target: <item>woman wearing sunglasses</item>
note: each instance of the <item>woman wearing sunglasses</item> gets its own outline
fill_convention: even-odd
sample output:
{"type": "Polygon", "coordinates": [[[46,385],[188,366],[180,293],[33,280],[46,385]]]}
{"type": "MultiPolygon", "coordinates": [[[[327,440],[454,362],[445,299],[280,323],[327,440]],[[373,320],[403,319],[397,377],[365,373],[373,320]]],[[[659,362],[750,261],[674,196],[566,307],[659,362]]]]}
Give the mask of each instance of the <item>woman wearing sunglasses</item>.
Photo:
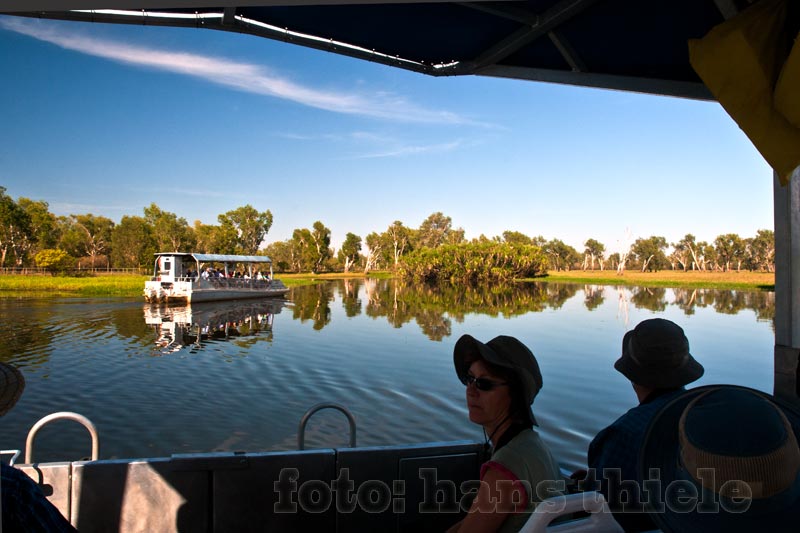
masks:
{"type": "Polygon", "coordinates": [[[488,442],[492,445],[492,456],[481,468],[479,489],[466,518],[454,526],[450,531],[518,531],[525,523],[536,504],[545,498],[562,494],[556,489],[561,478],[558,465],[547,447],[533,428],[537,423],[531,408],[534,399],[542,386],[542,379],[538,364],[532,352],[515,337],[499,336],[484,344],[469,335],[463,335],[457,342],[454,349],[454,362],[457,375],[466,387],[466,399],[470,421],[482,426],[488,442]]]}

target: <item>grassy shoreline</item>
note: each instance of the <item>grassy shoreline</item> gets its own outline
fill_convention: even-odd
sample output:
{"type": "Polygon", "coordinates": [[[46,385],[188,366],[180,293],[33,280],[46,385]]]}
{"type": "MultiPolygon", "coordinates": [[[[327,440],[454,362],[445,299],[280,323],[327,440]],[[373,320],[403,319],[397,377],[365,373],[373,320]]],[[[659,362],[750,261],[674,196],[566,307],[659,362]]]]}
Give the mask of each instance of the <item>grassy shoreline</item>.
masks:
{"type": "Polygon", "coordinates": [[[774,273],[744,271],[740,272],[672,271],[644,272],[627,270],[620,276],[614,270],[596,271],[573,270],[569,271],[549,272],[547,277],[535,278],[534,281],[581,283],[612,285],[633,285],[658,287],[689,288],[747,289],[754,290],[774,290],[775,278],[774,273]]]}
{"type": "MultiPolygon", "coordinates": [[[[637,285],[642,286],[766,290],[774,290],[774,274],[761,272],[693,272],[671,271],[647,272],[627,271],[621,276],[614,271],[571,271],[551,272],[546,276],[523,281],[581,283],[611,285],[637,285]]],[[[138,297],[142,295],[144,282],[149,276],[133,275],[124,275],[89,277],[33,276],[23,275],[1,275],[0,280],[0,298],[28,298],[62,296],[70,297],[138,297]]],[[[275,275],[288,286],[308,285],[334,279],[359,278],[393,278],[393,273],[379,270],[366,275],[362,272],[319,274],[308,273],[275,275]]]]}

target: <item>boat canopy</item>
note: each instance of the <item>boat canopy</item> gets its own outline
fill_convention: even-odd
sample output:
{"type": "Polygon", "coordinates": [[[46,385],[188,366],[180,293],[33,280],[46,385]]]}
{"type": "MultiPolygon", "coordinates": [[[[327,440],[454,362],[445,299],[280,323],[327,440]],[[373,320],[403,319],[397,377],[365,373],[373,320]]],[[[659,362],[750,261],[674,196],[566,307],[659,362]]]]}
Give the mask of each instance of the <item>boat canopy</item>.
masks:
{"type": "Polygon", "coordinates": [[[200,262],[240,263],[272,263],[271,259],[267,256],[249,255],[210,254],[197,253],[167,252],[154,254],[158,257],[167,256],[176,256],[191,257],[200,262]]]}

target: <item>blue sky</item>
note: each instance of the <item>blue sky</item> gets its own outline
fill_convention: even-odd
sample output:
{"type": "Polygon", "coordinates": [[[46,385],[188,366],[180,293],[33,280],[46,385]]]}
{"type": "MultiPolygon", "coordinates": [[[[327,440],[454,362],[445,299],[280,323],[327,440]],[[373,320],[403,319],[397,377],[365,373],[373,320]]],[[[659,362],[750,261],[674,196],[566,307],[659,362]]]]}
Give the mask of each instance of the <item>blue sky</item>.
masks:
{"type": "Polygon", "coordinates": [[[92,213],[119,221],[123,215],[140,215],[151,202],[188,220],[215,224],[217,215],[246,204],[274,213],[274,223],[266,242],[288,239],[294,230],[320,220],[332,230],[333,245],[339,246],[348,231],[364,237],[398,220],[415,229],[432,212],[443,211],[469,238],[511,230],[563,240],[582,251],[584,240],[595,237],[612,252],[634,238],[661,235],[672,243],[689,232],[706,241],[727,232],[753,237],[757,229],[772,228],[772,171],[736,125],[716,103],[522,81],[473,77],[436,78],[251,36],[205,30],[59,22],[0,16],[0,183],[10,196],[44,200],[57,215],[92,213]]]}

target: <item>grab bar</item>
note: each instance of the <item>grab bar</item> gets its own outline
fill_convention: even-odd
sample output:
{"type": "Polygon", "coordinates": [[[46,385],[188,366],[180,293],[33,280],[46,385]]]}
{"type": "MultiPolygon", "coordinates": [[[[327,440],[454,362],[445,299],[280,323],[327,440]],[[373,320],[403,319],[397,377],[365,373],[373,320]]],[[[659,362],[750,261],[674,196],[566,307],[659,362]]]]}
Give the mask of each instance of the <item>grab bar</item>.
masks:
{"type": "Polygon", "coordinates": [[[41,428],[52,421],[65,419],[75,421],[81,424],[87,429],[91,436],[92,444],[91,460],[94,461],[98,459],[99,453],[99,439],[97,431],[93,423],[86,417],[80,414],[72,412],[56,412],[44,417],[34,424],[28,434],[26,441],[25,464],[33,464],[32,454],[33,444],[36,435],[41,428]]]}
{"type": "Polygon", "coordinates": [[[14,450],[0,450],[0,455],[4,455],[11,454],[12,456],[9,460],[8,465],[13,467],[15,463],[17,458],[21,455],[21,451],[16,449],[14,450]]]}
{"type": "Polygon", "coordinates": [[[298,431],[298,450],[304,450],[305,427],[310,417],[318,411],[329,408],[338,410],[344,414],[348,419],[350,432],[350,448],[356,448],[356,423],[354,417],[346,407],[333,403],[321,403],[315,405],[308,409],[301,419],[298,431]]]}

